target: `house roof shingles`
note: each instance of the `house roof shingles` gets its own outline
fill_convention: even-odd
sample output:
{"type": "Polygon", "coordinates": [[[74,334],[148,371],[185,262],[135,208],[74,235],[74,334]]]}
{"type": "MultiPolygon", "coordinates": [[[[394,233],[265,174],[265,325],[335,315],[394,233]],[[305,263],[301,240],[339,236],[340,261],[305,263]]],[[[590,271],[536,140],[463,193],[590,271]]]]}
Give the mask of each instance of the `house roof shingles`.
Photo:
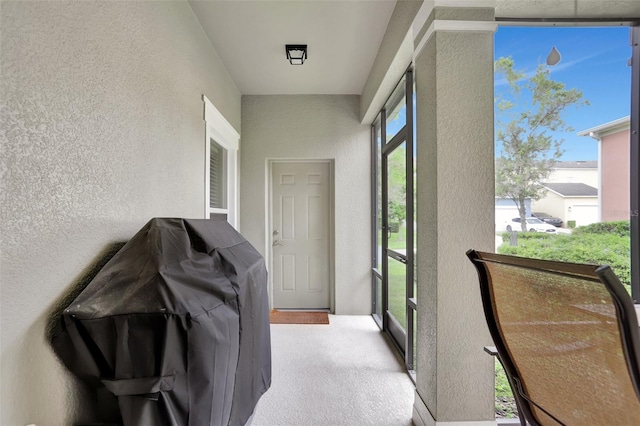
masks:
{"type": "Polygon", "coordinates": [[[583,183],[544,183],[543,186],[552,191],[555,192],[564,197],[594,197],[598,195],[598,190],[591,186],[587,185],[583,183]]]}

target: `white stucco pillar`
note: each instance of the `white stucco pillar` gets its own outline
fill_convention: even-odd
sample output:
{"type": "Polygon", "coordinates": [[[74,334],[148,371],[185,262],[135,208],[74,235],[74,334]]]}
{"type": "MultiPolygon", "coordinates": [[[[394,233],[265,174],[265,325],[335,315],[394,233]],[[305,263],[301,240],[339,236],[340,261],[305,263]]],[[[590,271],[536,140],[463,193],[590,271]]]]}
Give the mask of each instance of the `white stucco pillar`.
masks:
{"type": "Polygon", "coordinates": [[[419,425],[451,424],[486,425],[495,424],[494,405],[494,360],[483,352],[483,346],[492,344],[482,309],[477,274],[464,253],[471,248],[488,251],[494,251],[493,37],[495,29],[494,8],[456,8],[434,7],[416,38],[415,76],[417,99],[417,188],[418,246],[417,257],[418,273],[417,378],[414,408],[414,424],[419,425]]]}

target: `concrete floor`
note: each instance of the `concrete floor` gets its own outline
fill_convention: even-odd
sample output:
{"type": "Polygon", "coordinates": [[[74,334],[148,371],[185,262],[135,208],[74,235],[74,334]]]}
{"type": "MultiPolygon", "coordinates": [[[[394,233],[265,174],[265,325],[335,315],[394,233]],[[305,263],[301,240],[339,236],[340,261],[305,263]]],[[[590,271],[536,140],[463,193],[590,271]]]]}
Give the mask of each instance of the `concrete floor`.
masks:
{"type": "Polygon", "coordinates": [[[257,406],[250,426],[325,426],[362,426],[366,425],[387,426],[410,426],[411,422],[414,387],[401,362],[391,345],[370,316],[340,316],[330,315],[330,325],[271,325],[272,353],[272,386],[263,396],[257,406]]]}

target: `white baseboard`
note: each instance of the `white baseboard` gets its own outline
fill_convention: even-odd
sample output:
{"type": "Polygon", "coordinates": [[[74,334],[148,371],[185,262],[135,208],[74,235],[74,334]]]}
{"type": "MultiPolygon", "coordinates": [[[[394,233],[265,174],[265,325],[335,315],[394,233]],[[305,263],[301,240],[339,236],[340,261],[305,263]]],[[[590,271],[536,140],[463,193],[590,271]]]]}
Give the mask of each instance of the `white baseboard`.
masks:
{"type": "Polygon", "coordinates": [[[416,393],[415,391],[412,421],[415,426],[496,426],[497,424],[496,420],[482,421],[447,421],[443,422],[435,420],[419,395],[416,390],[416,393]]]}

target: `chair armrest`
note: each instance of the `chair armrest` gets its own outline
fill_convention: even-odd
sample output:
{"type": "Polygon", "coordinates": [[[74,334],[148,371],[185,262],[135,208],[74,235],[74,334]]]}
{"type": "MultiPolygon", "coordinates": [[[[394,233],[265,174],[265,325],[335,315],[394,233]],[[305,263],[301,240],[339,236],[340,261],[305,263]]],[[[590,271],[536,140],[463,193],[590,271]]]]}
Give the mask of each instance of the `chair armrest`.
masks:
{"type": "Polygon", "coordinates": [[[498,356],[498,354],[497,350],[495,346],[485,346],[484,349],[485,352],[493,356],[498,356]]]}

